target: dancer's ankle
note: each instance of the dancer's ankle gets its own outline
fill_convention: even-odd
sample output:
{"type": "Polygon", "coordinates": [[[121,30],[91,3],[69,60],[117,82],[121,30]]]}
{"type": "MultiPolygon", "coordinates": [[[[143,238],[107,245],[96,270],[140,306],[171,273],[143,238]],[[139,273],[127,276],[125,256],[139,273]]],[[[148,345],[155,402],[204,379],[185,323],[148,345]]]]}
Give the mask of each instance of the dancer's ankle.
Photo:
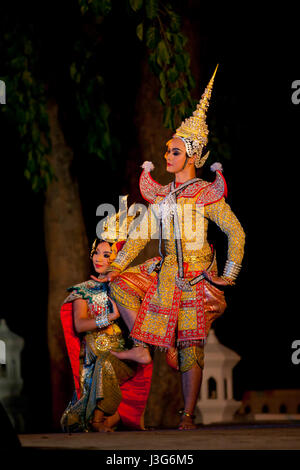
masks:
{"type": "Polygon", "coordinates": [[[136,341],[134,339],[133,343],[133,347],[142,347],[146,349],[150,349],[149,348],[148,344],[142,342],[136,341]]]}
{"type": "Polygon", "coordinates": [[[189,430],[196,429],[197,427],[194,422],[195,415],[192,414],[185,410],[180,410],[179,413],[181,416],[180,424],[178,428],[180,430],[189,430]]]}

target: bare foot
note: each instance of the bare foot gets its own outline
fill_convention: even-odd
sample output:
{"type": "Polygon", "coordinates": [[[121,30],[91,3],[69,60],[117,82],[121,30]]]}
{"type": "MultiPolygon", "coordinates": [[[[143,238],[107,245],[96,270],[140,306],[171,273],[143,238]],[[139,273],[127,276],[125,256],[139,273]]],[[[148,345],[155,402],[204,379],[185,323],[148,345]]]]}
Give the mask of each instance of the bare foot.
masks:
{"type": "Polygon", "coordinates": [[[128,350],[119,352],[114,351],[110,351],[113,355],[122,360],[131,360],[141,364],[148,364],[152,362],[152,359],[150,354],[149,349],[142,346],[138,346],[128,350]]]}
{"type": "Polygon", "coordinates": [[[193,419],[192,417],[183,415],[181,419],[180,425],[179,425],[178,429],[181,430],[190,430],[197,429],[197,426],[194,424],[193,419]]]}
{"type": "Polygon", "coordinates": [[[98,408],[97,407],[94,411],[93,418],[91,423],[91,427],[94,432],[113,432],[113,431],[106,421],[107,417],[105,417],[104,412],[98,408]]]}
{"type": "Polygon", "coordinates": [[[92,421],[91,426],[93,431],[96,432],[114,432],[112,428],[108,426],[107,427],[106,421],[104,422],[92,421]]]}
{"type": "Polygon", "coordinates": [[[112,429],[113,428],[120,422],[120,418],[121,419],[119,414],[117,410],[113,415],[106,417],[105,421],[104,422],[105,426],[112,429]]]}

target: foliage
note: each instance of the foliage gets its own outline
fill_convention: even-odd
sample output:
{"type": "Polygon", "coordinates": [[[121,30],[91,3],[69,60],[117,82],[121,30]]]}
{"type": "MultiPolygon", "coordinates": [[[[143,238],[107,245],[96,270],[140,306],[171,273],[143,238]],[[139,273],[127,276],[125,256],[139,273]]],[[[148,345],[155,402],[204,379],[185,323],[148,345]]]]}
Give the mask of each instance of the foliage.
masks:
{"type": "MultiPolygon", "coordinates": [[[[11,28],[12,21],[6,25],[2,20],[5,33],[1,51],[4,72],[0,78],[6,83],[7,97],[7,104],[0,109],[14,124],[18,130],[21,142],[21,152],[26,159],[24,174],[31,183],[34,192],[44,191],[54,175],[48,158],[51,148],[47,111],[48,87],[47,78],[41,78],[40,67],[42,46],[33,25],[20,26],[11,28]]],[[[120,11],[116,7],[118,0],[78,0],[78,8],[76,20],[78,24],[79,34],[70,39],[73,49],[67,57],[64,65],[69,71],[70,88],[74,97],[76,112],[79,118],[84,152],[102,159],[112,160],[114,138],[110,123],[110,107],[105,98],[105,70],[101,70],[101,34],[105,34],[101,28],[109,15],[117,15],[120,11]]],[[[194,85],[194,81],[190,71],[190,58],[185,48],[187,40],[181,31],[180,17],[173,7],[171,1],[167,2],[160,0],[128,0],[126,12],[136,19],[136,36],[149,51],[149,66],[160,82],[159,98],[164,108],[164,116],[163,125],[174,130],[182,119],[192,112],[194,105],[190,92],[194,85]]]]}
{"type": "Polygon", "coordinates": [[[160,88],[159,97],[161,102],[164,107],[164,126],[174,130],[186,116],[191,113],[195,105],[190,93],[195,84],[190,68],[190,58],[189,53],[184,49],[187,42],[186,38],[181,31],[181,22],[179,14],[175,11],[171,3],[160,0],[129,0],[132,10],[136,12],[138,17],[138,24],[136,30],[137,37],[145,44],[149,51],[149,64],[153,72],[158,78],[160,82],[160,88]]]}
{"type": "Polygon", "coordinates": [[[74,50],[74,59],[70,66],[70,77],[73,82],[73,89],[76,102],[76,107],[81,125],[81,132],[84,137],[83,142],[83,151],[89,155],[94,155],[102,159],[112,160],[112,139],[109,121],[110,112],[110,108],[105,99],[105,84],[104,79],[98,68],[97,64],[102,62],[96,60],[98,56],[97,47],[92,45],[88,48],[83,48],[80,40],[75,43],[74,50]],[[97,51],[92,53],[93,49],[97,51]]]}
{"type": "Polygon", "coordinates": [[[1,78],[6,84],[6,105],[1,106],[1,112],[5,114],[6,119],[13,122],[17,129],[20,137],[20,151],[26,157],[24,175],[30,182],[34,193],[45,189],[53,177],[53,172],[47,157],[51,149],[51,143],[49,137],[49,127],[46,107],[45,86],[39,75],[38,69],[39,57],[39,45],[30,26],[25,31],[19,27],[8,33],[4,34],[3,38],[1,55],[2,59],[2,74],[1,78]]]}

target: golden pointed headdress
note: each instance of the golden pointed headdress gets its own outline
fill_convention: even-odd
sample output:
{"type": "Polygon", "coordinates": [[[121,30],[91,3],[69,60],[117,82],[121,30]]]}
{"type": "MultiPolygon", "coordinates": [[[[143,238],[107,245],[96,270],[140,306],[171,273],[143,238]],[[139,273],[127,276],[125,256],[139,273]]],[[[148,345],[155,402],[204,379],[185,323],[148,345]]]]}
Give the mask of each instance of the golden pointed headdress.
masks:
{"type": "Polygon", "coordinates": [[[201,158],[202,151],[208,141],[208,135],[209,131],[206,122],[206,113],[208,109],[213,86],[214,80],[218,67],[218,64],[206,88],[196,109],[191,117],[185,119],[176,131],[175,137],[179,137],[185,142],[187,153],[189,157],[196,153],[197,157],[195,161],[195,165],[198,169],[204,164],[208,157],[209,151],[201,158]]]}

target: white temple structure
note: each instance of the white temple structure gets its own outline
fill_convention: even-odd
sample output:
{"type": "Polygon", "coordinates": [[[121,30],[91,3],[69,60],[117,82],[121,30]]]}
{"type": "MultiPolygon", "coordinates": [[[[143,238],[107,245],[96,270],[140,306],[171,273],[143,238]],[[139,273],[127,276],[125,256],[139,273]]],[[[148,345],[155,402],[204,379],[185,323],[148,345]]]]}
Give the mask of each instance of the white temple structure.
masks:
{"type": "Polygon", "coordinates": [[[230,349],[221,344],[217,338],[213,329],[211,327],[205,347],[205,356],[204,360],[205,364],[200,395],[196,407],[196,417],[195,422],[205,424],[220,422],[228,422],[233,421],[234,414],[241,407],[241,402],[237,401],[233,399],[233,382],[232,371],[234,367],[240,360],[240,356],[230,349]]]}
{"type": "Polygon", "coordinates": [[[21,375],[21,354],[24,344],[23,338],[10,331],[4,319],[0,319],[0,400],[10,397],[19,395],[22,389],[23,383],[21,375]]]}

